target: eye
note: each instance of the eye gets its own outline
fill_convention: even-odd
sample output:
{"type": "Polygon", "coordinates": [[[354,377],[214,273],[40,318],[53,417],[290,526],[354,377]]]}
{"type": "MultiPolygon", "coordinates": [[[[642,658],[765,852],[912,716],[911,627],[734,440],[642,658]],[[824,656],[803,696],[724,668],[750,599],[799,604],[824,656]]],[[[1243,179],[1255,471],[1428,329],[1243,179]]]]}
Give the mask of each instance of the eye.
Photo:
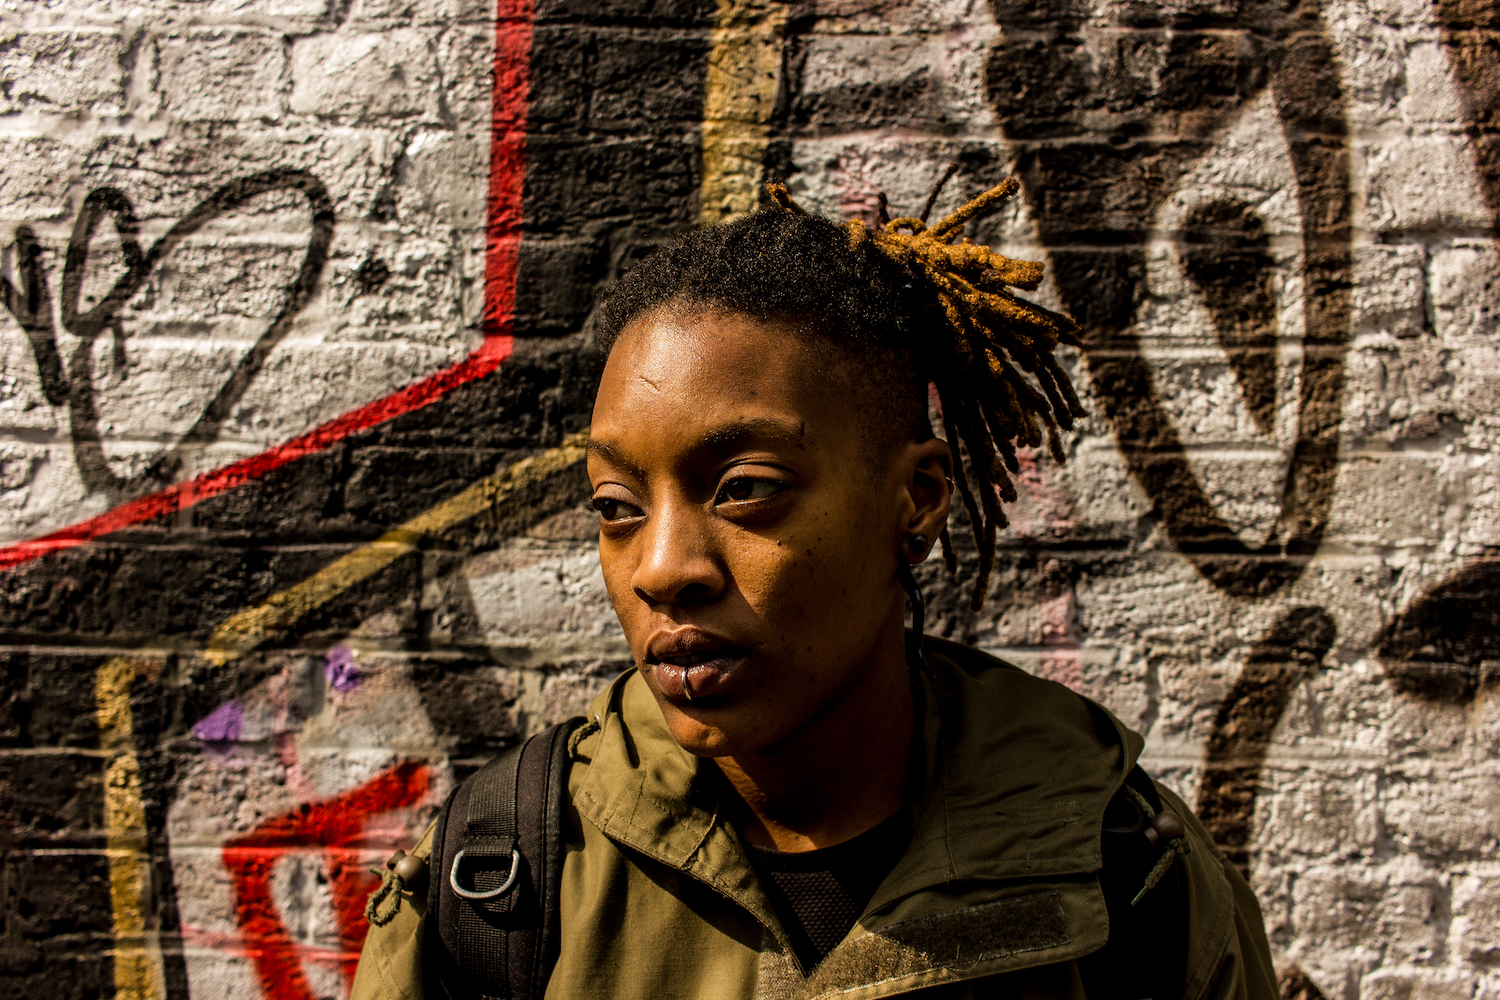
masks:
{"type": "Polygon", "coordinates": [[[786,488],[786,483],[774,480],[748,477],[737,477],[726,481],[721,487],[715,501],[717,503],[749,501],[762,499],[775,495],[786,488]]]}
{"type": "Polygon", "coordinates": [[[587,508],[597,512],[604,522],[614,522],[641,516],[641,510],[634,505],[613,497],[603,496],[598,496],[593,498],[586,504],[587,508]]]}

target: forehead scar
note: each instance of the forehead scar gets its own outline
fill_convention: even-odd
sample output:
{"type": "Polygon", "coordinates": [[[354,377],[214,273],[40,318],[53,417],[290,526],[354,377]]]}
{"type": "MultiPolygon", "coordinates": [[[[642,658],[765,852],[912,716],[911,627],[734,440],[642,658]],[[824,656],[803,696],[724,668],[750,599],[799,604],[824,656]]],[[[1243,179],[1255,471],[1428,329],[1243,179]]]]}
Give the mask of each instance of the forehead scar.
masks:
{"type": "Polygon", "coordinates": [[[656,391],[660,392],[659,385],[644,375],[637,375],[638,379],[646,384],[656,391]]]}

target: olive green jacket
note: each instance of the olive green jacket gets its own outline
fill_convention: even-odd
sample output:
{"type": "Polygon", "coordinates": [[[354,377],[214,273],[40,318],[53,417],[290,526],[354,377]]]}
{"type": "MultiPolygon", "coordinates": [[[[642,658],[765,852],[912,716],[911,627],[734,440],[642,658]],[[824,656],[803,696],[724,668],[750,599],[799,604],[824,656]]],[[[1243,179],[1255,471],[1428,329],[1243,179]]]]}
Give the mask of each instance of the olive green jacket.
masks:
{"type": "MultiPolygon", "coordinates": [[[[629,670],[594,701],[568,782],[573,811],[561,886],[561,951],[547,990],[548,1000],[670,1000],[674,998],[874,998],[925,990],[935,997],[1085,997],[1075,961],[1103,946],[1110,929],[1099,880],[1102,815],[1142,749],[1143,741],[1102,708],[1064,688],[965,647],[928,639],[925,798],[914,806],[914,840],[847,937],[813,970],[802,970],[734,826],[727,822],[712,766],[677,747],[644,680],[629,670]]],[[[1189,905],[1186,998],[1274,1000],[1278,995],[1259,909],[1251,891],[1181,801],[1162,790],[1166,804],[1186,818],[1192,852],[1174,863],[1185,867],[1189,905]]],[[[421,1000],[422,904],[409,898],[394,921],[369,932],[353,986],[352,1000],[421,1000]]],[[[430,830],[415,853],[427,855],[430,830]]]]}

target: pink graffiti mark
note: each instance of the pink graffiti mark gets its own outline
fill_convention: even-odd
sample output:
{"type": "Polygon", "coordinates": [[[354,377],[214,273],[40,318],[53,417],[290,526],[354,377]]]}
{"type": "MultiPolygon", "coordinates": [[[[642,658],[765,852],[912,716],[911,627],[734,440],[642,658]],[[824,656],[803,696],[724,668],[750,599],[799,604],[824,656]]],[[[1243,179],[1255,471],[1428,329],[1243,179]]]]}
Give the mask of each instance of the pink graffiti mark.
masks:
{"type": "Polygon", "coordinates": [[[1017,447],[1018,469],[1015,479],[1018,489],[1028,498],[1027,508],[1014,509],[1011,515],[1012,529],[1018,536],[1031,537],[1043,535],[1066,536],[1076,528],[1076,505],[1066,489],[1057,481],[1056,466],[1052,466],[1053,474],[1049,475],[1039,460],[1035,449],[1028,447],[1017,447]]]}
{"type": "Polygon", "coordinates": [[[848,220],[858,219],[873,227],[878,225],[880,189],[877,184],[866,176],[866,162],[863,158],[847,153],[840,155],[834,181],[839,193],[839,209],[842,216],[848,220]]]}
{"type": "Polygon", "coordinates": [[[368,926],[363,916],[364,904],[378,882],[367,870],[371,857],[409,845],[403,833],[374,834],[369,828],[373,817],[415,805],[427,796],[431,785],[431,770],[422,762],[408,761],[382,772],[364,784],[325,801],[305,804],[225,843],[221,861],[232,876],[236,917],[244,950],[252,959],[265,996],[271,1000],[314,1000],[315,995],[304,971],[303,960],[312,950],[322,954],[325,949],[307,949],[293,940],[272,898],[271,879],[278,862],[290,852],[316,848],[324,854],[339,932],[338,961],[346,986],[351,982],[368,926]]]}
{"type": "MultiPolygon", "coordinates": [[[[1018,488],[1029,502],[1012,513],[1012,527],[1018,537],[1034,539],[1044,536],[1066,536],[1075,529],[1077,517],[1076,505],[1054,469],[1050,474],[1039,460],[1035,448],[1017,448],[1019,470],[1015,477],[1018,488]]],[[[1071,584],[1062,593],[1043,599],[1039,605],[1042,653],[1037,672],[1041,676],[1057,681],[1075,690],[1083,690],[1084,682],[1081,648],[1085,637],[1079,621],[1076,593],[1071,584]]]]}
{"type": "Polygon", "coordinates": [[[1043,601],[1040,605],[1042,652],[1037,674],[1056,681],[1081,692],[1084,682],[1081,653],[1082,631],[1079,627],[1076,594],[1070,586],[1063,594],[1043,601]]]}

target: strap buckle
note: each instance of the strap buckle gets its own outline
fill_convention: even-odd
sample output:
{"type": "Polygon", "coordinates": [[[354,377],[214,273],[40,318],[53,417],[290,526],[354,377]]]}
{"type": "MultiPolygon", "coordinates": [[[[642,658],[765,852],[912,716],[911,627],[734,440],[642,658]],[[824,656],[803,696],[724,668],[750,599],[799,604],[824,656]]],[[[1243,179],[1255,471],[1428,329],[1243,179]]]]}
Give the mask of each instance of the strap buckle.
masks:
{"type": "Polygon", "coordinates": [[[458,880],[459,867],[466,853],[465,849],[458,851],[453,860],[449,876],[450,886],[457,895],[468,900],[487,900],[496,898],[508,892],[514,885],[521,863],[521,855],[518,849],[511,848],[511,864],[507,878],[498,888],[491,890],[472,890],[462,887],[458,880]]]}

